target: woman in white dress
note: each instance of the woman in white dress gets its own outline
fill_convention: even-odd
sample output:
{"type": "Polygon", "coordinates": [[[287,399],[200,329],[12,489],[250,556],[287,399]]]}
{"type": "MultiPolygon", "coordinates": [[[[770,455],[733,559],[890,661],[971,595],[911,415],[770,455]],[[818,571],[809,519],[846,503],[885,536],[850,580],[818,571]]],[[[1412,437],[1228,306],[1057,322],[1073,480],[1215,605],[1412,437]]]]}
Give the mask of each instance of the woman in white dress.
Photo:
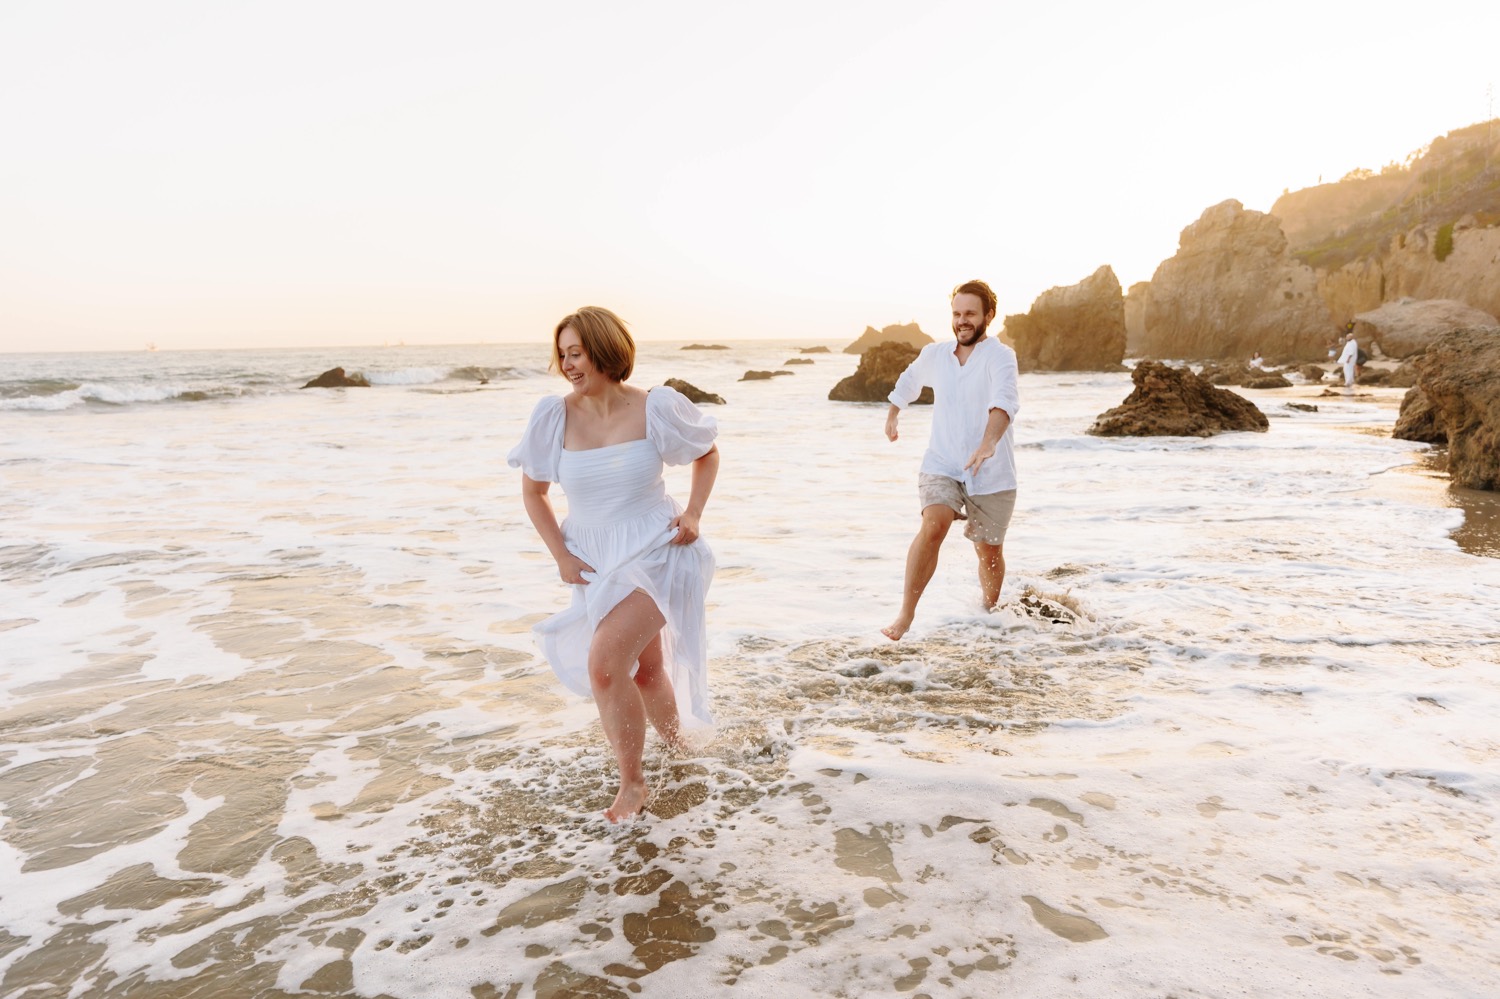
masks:
{"type": "Polygon", "coordinates": [[[705,596],[714,568],[713,554],[700,538],[700,521],[720,465],[715,422],[674,389],[662,385],[646,391],[624,384],[633,370],[635,346],[622,320],[606,309],[587,306],[564,318],[554,330],[554,367],[573,384],[570,395],[545,397],[535,406],[521,442],[508,454],[509,465],[522,469],[522,497],[526,511],[573,593],[572,606],[535,627],[537,642],[560,680],[575,693],[593,696],[620,770],[620,788],[605,815],[612,823],[636,815],[648,797],[642,763],[647,719],[669,746],[680,746],[682,725],[711,725],[706,676],[705,596]],[[666,494],[662,464],[692,464],[690,496],[685,510],[666,494]],[[560,483],[568,502],[568,518],[560,525],[547,492],[552,482],[560,483]]]}

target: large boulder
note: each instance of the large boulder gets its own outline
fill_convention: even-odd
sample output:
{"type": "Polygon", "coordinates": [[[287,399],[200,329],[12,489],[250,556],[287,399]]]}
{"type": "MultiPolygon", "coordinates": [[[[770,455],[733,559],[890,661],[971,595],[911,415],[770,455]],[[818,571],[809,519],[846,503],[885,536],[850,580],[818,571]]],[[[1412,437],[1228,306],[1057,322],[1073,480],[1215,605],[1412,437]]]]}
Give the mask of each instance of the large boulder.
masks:
{"type": "Polygon", "coordinates": [[[1124,314],[1126,329],[1126,356],[1139,357],[1145,345],[1145,317],[1150,288],[1149,282],[1143,281],[1132,284],[1126,292],[1124,299],[1124,314]]]}
{"type": "Polygon", "coordinates": [[[361,374],[347,375],[343,367],[336,367],[326,371],[305,383],[301,388],[324,387],[370,387],[369,381],[361,374]]]}
{"type": "Polygon", "coordinates": [[[1276,217],[1247,209],[1233,199],[1207,209],[1198,220],[1181,231],[1178,253],[1160,264],[1151,280],[1145,313],[1143,355],[1158,358],[1214,359],[1250,356],[1258,350],[1270,362],[1281,363],[1323,356],[1325,343],[1333,329],[1332,317],[1318,294],[1314,270],[1292,257],[1276,217]]]}
{"type": "Polygon", "coordinates": [[[845,348],[843,352],[849,354],[863,354],[875,346],[888,342],[899,342],[919,349],[929,343],[933,343],[933,338],[921,331],[916,322],[906,324],[893,324],[877,330],[869,326],[858,339],[845,348]]]}
{"type": "Polygon", "coordinates": [[[1016,350],[1019,371],[1120,371],[1126,343],[1125,304],[1120,285],[1111,267],[1104,265],[1077,285],[1050,288],[1034,300],[1029,313],[1006,316],[1001,339],[1016,350]]]}
{"type": "Polygon", "coordinates": [[[665,386],[674,389],[696,404],[706,404],[725,405],[723,396],[705,391],[681,379],[670,378],[663,382],[665,386]]]}
{"type": "MultiPolygon", "coordinates": [[[[855,373],[839,381],[830,392],[828,397],[831,401],[884,402],[901,374],[920,352],[918,348],[899,342],[886,342],[878,345],[864,352],[855,373]]],[[[931,404],[934,398],[930,388],[924,388],[915,403],[920,404],[931,404]]]]}
{"type": "Polygon", "coordinates": [[[1439,337],[1450,331],[1467,327],[1482,327],[1498,325],[1496,318],[1463,302],[1450,299],[1418,300],[1406,298],[1397,301],[1386,302],[1378,308],[1354,316],[1356,337],[1365,348],[1377,343],[1384,355],[1399,359],[1420,355],[1439,337]]]}
{"type": "Polygon", "coordinates": [[[1431,402],[1419,388],[1411,387],[1403,398],[1398,418],[1392,432],[1393,438],[1419,442],[1439,444],[1447,444],[1447,434],[1439,422],[1438,415],[1431,402]]]}
{"type": "Polygon", "coordinates": [[[1270,425],[1264,414],[1250,401],[1230,391],[1217,388],[1187,368],[1174,368],[1160,362],[1146,361],[1136,366],[1131,375],[1135,388],[1122,404],[1100,415],[1087,433],[1098,436],[1184,436],[1205,437],[1228,431],[1266,431],[1270,425]]]}
{"type": "Polygon", "coordinates": [[[1448,470],[1452,483],[1472,489],[1500,490],[1500,325],[1452,331],[1437,339],[1418,362],[1418,387],[1436,412],[1436,421],[1446,435],[1449,447],[1448,470]]]}

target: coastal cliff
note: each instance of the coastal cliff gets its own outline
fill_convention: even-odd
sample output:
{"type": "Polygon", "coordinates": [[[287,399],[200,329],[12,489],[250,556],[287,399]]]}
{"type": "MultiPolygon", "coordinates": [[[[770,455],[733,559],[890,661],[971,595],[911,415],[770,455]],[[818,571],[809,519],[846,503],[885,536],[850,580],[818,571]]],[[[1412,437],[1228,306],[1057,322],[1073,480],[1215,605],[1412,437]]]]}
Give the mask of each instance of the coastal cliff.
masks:
{"type": "Polygon", "coordinates": [[[1338,181],[1281,195],[1267,214],[1245,210],[1236,200],[1215,205],[1183,231],[1178,254],[1161,264],[1150,283],[1133,285],[1126,300],[1129,354],[1142,357],[1212,359],[1248,356],[1258,349],[1269,361],[1321,360],[1330,337],[1348,322],[1393,302],[1447,300],[1492,316],[1500,315],[1500,119],[1456,130],[1378,171],[1356,169],[1338,181]]]}
{"type": "Polygon", "coordinates": [[[1159,265],[1146,292],[1141,352],[1145,357],[1205,359],[1246,358],[1259,351],[1268,361],[1278,362],[1317,357],[1333,329],[1332,317],[1317,292],[1317,280],[1312,268],[1292,256],[1277,218],[1245,208],[1232,198],[1206,210],[1198,220],[1181,231],[1178,253],[1159,265]]]}
{"type": "Polygon", "coordinates": [[[1378,172],[1357,169],[1336,182],[1281,195],[1270,210],[1280,221],[1294,255],[1317,271],[1319,292],[1337,324],[1401,298],[1457,300],[1491,315],[1500,314],[1500,118],[1450,132],[1407,156],[1405,164],[1389,163],[1378,172]]]}
{"type": "Polygon", "coordinates": [[[1119,370],[1125,351],[1127,331],[1124,300],[1119,282],[1111,267],[1103,265],[1087,278],[1075,285],[1051,288],[1037,297],[1028,313],[1006,316],[999,339],[1016,349],[1019,371],[1086,371],[1119,370]]]}

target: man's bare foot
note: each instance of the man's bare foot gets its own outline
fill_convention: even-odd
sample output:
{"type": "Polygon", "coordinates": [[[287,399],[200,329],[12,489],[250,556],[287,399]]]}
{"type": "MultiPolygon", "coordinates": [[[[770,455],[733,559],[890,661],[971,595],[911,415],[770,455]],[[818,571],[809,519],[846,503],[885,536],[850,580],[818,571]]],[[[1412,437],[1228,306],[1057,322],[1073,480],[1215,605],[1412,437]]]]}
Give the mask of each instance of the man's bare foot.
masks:
{"type": "Polygon", "coordinates": [[[882,634],[892,641],[900,640],[909,629],[911,625],[911,618],[907,617],[898,617],[895,622],[881,630],[882,634]]]}
{"type": "Polygon", "coordinates": [[[603,814],[612,824],[636,816],[643,808],[649,796],[649,789],[643,780],[642,782],[622,783],[613,804],[603,814]]]}

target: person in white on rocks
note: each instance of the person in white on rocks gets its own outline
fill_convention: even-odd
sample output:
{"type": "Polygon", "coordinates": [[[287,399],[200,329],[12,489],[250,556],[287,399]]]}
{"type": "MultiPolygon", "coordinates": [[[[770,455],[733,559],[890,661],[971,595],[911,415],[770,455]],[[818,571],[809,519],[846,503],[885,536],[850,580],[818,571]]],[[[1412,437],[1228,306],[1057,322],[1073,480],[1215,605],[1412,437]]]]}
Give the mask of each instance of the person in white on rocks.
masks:
{"type": "Polygon", "coordinates": [[[919,600],[937,567],[941,545],[955,519],[968,520],[964,535],[974,543],[984,606],[992,610],[998,603],[1005,573],[1003,545],[1015,504],[1017,484],[1012,428],[1019,406],[1017,357],[1013,349],[987,336],[988,325],[996,318],[997,296],[986,283],[976,280],[959,285],[951,294],[953,341],[928,344],[899,377],[890,395],[885,431],[889,440],[897,441],[900,412],[917,398],[923,387],[932,387],[935,397],[930,439],[917,477],[922,520],[907,554],[901,610],[882,634],[897,641],[911,628],[919,600]]]}

